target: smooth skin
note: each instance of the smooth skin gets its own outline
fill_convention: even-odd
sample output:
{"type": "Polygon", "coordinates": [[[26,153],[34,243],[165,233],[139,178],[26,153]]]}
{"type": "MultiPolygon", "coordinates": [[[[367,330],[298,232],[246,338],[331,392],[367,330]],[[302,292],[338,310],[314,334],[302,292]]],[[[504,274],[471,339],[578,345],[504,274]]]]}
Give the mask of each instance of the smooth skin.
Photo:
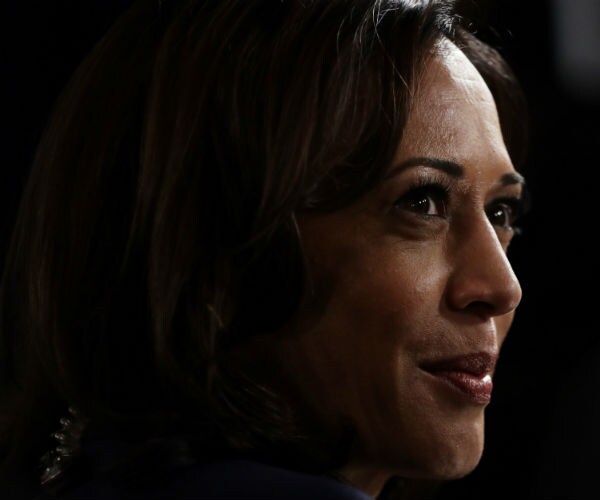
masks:
{"type": "Polygon", "coordinates": [[[504,143],[494,100],[482,77],[462,52],[447,40],[437,46],[418,84],[404,135],[386,180],[354,204],[330,214],[301,215],[298,220],[312,287],[289,332],[267,337],[268,361],[290,398],[300,400],[332,430],[346,417],[357,427],[357,443],[348,466],[337,472],[349,482],[375,497],[392,474],[410,478],[456,479],[472,471],[483,454],[485,404],[476,404],[420,368],[430,360],[484,351],[497,356],[521,298],[521,289],[505,253],[513,235],[512,201],[522,197],[522,179],[515,171],[504,143]]]}

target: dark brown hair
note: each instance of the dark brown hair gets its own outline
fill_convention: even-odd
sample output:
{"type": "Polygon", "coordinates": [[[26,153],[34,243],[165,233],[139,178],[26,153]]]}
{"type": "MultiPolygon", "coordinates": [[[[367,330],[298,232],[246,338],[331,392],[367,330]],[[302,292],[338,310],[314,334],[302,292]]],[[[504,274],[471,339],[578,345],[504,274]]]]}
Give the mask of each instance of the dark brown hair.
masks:
{"type": "Polygon", "coordinates": [[[328,438],[299,420],[296,413],[238,369],[228,354],[252,336],[279,330],[291,317],[306,290],[303,258],[294,215],[303,210],[334,210],[357,199],[376,184],[392,158],[405,124],[411,88],[434,42],[445,36],[460,46],[486,79],[497,101],[505,139],[515,162],[520,161],[524,139],[522,98],[513,75],[500,56],[463,28],[451,2],[394,0],[256,0],[136,2],[85,59],[62,94],[40,144],[22,201],[2,279],[0,357],[1,364],[0,479],[17,470],[36,472],[35,465],[67,404],[76,405],[93,423],[113,429],[142,429],[141,434],[170,432],[176,426],[208,460],[218,455],[247,454],[322,473],[344,458],[343,450],[323,451],[328,438]]]}

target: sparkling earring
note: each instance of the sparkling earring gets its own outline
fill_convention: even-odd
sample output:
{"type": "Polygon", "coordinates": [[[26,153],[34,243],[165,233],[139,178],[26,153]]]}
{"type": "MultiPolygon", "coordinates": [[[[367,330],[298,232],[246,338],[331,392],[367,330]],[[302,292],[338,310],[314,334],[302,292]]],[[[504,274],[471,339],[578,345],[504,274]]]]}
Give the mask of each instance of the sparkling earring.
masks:
{"type": "Polygon", "coordinates": [[[44,454],[41,459],[41,465],[42,471],[40,479],[41,485],[45,486],[62,476],[66,470],[73,461],[80,453],[80,440],[87,423],[87,421],[76,408],[70,406],[68,409],[68,415],[59,420],[61,426],[59,430],[53,433],[51,437],[57,443],[55,447],[44,454]]]}

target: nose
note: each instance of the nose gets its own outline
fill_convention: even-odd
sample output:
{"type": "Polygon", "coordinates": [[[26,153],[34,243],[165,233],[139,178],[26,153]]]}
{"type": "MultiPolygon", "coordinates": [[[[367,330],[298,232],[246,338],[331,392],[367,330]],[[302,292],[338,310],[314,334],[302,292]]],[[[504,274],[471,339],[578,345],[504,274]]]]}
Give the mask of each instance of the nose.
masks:
{"type": "Polygon", "coordinates": [[[462,238],[457,238],[453,246],[451,270],[446,289],[446,300],[449,308],[453,310],[467,312],[480,316],[485,319],[510,313],[515,310],[521,300],[522,292],[520,285],[504,250],[493,227],[486,218],[466,229],[462,238]]]}

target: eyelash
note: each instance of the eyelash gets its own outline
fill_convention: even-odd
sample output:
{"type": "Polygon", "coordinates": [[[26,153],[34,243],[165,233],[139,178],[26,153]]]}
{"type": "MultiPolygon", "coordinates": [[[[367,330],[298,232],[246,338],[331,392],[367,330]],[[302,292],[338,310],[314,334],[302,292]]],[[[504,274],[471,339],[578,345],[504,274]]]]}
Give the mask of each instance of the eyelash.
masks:
{"type": "Polygon", "coordinates": [[[486,210],[488,217],[493,224],[491,217],[495,207],[503,206],[507,207],[510,211],[508,224],[502,225],[494,225],[500,229],[512,231],[515,234],[519,234],[522,232],[522,228],[518,226],[517,222],[523,213],[524,211],[524,202],[522,198],[516,197],[504,197],[493,200],[486,210]]]}
{"type": "Polygon", "coordinates": [[[450,200],[451,186],[447,179],[442,178],[438,179],[429,179],[419,179],[409,186],[408,190],[394,204],[394,208],[401,210],[407,210],[417,214],[418,208],[415,205],[426,198],[430,198],[435,202],[441,202],[442,206],[442,215],[435,214],[419,213],[418,214],[425,217],[446,217],[448,206],[450,200]]]}
{"type": "MultiPolygon", "coordinates": [[[[398,199],[394,204],[394,208],[400,210],[407,210],[423,217],[439,217],[446,218],[448,214],[448,207],[450,200],[452,187],[449,181],[445,178],[435,179],[419,179],[408,188],[407,192],[398,199]],[[421,213],[416,205],[424,200],[428,198],[437,205],[436,211],[442,212],[434,214],[426,213],[421,213]]],[[[512,231],[515,234],[519,234],[521,229],[516,223],[520,217],[524,212],[524,207],[525,203],[524,198],[507,196],[495,199],[487,205],[485,211],[492,224],[496,227],[502,230],[512,231]],[[506,207],[509,211],[507,224],[495,224],[492,220],[495,210],[500,207],[506,207]]],[[[420,204],[424,208],[429,208],[429,205],[420,204]]]]}

